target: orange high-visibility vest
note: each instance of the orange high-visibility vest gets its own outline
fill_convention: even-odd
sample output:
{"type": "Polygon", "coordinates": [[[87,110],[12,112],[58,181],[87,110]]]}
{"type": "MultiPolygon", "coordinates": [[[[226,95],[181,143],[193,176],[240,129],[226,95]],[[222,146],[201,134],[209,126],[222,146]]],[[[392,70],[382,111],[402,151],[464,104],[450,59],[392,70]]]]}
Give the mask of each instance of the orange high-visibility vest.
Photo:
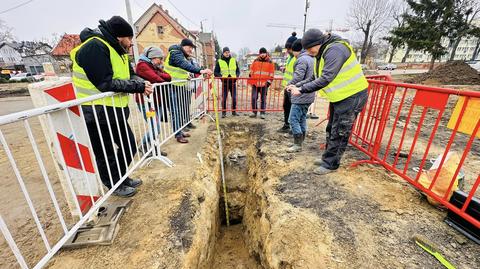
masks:
{"type": "Polygon", "coordinates": [[[250,79],[248,80],[248,84],[257,86],[258,87],[263,87],[267,84],[265,83],[269,80],[272,80],[274,77],[274,72],[275,68],[273,63],[271,62],[254,61],[251,65],[250,68],[250,79]]]}

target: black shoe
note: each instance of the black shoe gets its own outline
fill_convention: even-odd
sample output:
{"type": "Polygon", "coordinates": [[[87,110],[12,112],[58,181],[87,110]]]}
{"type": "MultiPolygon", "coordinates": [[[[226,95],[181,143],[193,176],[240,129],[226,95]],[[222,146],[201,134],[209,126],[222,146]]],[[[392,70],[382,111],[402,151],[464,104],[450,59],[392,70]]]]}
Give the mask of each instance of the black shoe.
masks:
{"type": "Polygon", "coordinates": [[[221,115],[222,118],[226,118],[226,113],[222,113],[222,117],[221,115]]]}
{"type": "Polygon", "coordinates": [[[132,188],[136,188],[141,185],[143,184],[142,180],[131,179],[130,177],[127,177],[124,182],[123,185],[125,185],[132,188]]]}
{"type": "Polygon", "coordinates": [[[266,115],[265,114],[261,114],[260,117],[262,119],[266,119],[266,115]]]}
{"type": "Polygon", "coordinates": [[[121,197],[131,197],[135,195],[137,191],[135,188],[130,187],[123,184],[119,186],[118,189],[113,192],[114,195],[121,197]]]}
{"type": "Polygon", "coordinates": [[[277,130],[277,132],[284,133],[288,133],[290,129],[290,126],[285,124],[281,127],[281,128],[277,130]]]}
{"type": "Polygon", "coordinates": [[[239,116],[236,112],[232,112],[232,116],[239,116]]]}
{"type": "Polygon", "coordinates": [[[197,127],[192,123],[190,123],[186,126],[190,129],[196,129],[197,127]]]}
{"type": "Polygon", "coordinates": [[[187,127],[186,127],[182,129],[182,132],[190,132],[190,129],[187,127]]]}
{"type": "Polygon", "coordinates": [[[257,116],[257,114],[255,113],[253,114],[252,114],[248,117],[252,118],[256,118],[257,116]]]}

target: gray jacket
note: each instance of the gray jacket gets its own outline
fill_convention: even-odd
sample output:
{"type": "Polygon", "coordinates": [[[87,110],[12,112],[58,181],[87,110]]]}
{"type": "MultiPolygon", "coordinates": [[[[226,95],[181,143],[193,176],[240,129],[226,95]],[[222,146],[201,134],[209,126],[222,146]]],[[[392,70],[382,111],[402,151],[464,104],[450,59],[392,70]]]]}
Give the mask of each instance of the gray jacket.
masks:
{"type": "MultiPolygon", "coordinates": [[[[308,54],[304,49],[298,56],[297,60],[294,65],[294,70],[293,79],[287,84],[291,85],[295,85],[302,82],[302,81],[307,80],[313,76],[314,62],[314,58],[308,54]]],[[[308,93],[302,94],[298,96],[291,96],[291,104],[310,104],[314,102],[316,92],[311,92],[313,93],[308,93]]]]}

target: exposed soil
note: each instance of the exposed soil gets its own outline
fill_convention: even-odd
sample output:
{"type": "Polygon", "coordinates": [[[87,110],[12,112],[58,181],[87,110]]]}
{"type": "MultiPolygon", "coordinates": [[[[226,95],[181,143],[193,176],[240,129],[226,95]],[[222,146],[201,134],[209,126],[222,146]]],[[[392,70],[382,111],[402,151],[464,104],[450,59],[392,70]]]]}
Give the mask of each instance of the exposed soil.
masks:
{"type": "Polygon", "coordinates": [[[480,84],[480,76],[477,70],[474,69],[467,64],[461,61],[452,61],[441,65],[433,69],[432,71],[416,76],[412,79],[407,81],[409,83],[418,83],[430,85],[476,85],[480,84]]]}
{"type": "Polygon", "coordinates": [[[8,97],[21,96],[29,96],[28,87],[28,83],[3,83],[5,84],[0,84],[0,98],[8,97]]]}

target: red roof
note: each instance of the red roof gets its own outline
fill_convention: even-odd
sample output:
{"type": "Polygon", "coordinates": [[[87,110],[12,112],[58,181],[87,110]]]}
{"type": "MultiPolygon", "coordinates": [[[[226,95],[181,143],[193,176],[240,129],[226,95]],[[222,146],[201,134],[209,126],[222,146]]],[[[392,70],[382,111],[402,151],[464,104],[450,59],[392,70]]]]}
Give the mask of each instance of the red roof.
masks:
{"type": "Polygon", "coordinates": [[[52,51],[51,55],[56,56],[69,56],[71,50],[77,46],[81,44],[80,38],[79,35],[75,34],[65,34],[61,39],[59,42],[52,51]]]}

